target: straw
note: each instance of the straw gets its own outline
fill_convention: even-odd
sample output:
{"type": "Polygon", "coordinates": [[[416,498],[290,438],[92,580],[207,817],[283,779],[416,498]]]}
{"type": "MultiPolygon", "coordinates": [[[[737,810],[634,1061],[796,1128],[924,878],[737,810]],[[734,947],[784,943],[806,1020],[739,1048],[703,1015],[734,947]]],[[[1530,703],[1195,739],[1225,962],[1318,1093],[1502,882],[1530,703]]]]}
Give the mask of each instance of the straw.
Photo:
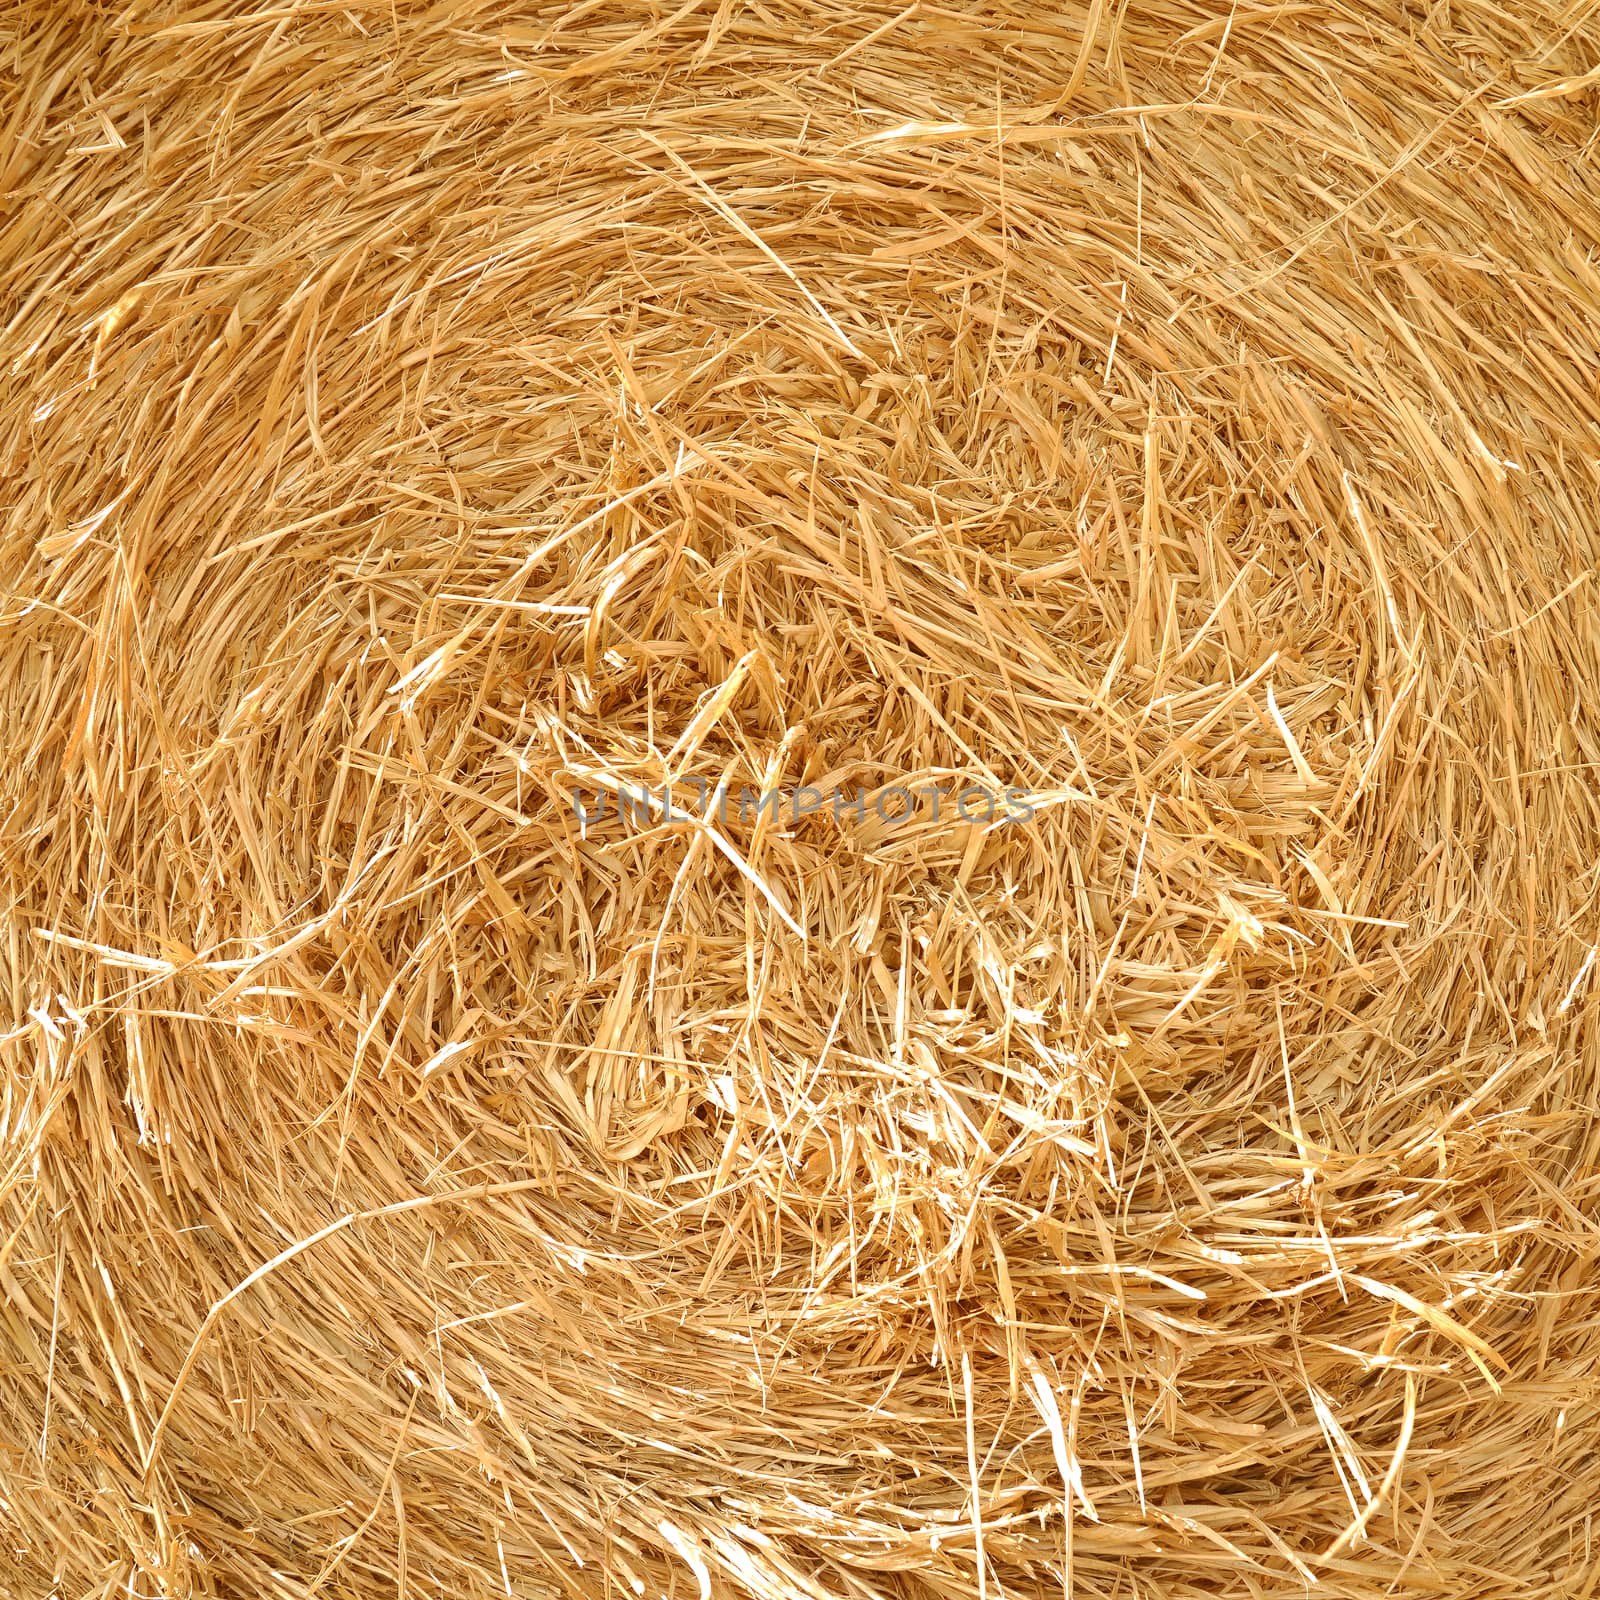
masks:
{"type": "Polygon", "coordinates": [[[1576,1600],[1600,1592],[1600,1102],[1600,612],[1599,13],[1572,5],[1260,3],[522,5],[22,0],[7,13],[0,113],[0,861],[0,1595],[797,1600],[1458,1595],[1576,1600]]]}

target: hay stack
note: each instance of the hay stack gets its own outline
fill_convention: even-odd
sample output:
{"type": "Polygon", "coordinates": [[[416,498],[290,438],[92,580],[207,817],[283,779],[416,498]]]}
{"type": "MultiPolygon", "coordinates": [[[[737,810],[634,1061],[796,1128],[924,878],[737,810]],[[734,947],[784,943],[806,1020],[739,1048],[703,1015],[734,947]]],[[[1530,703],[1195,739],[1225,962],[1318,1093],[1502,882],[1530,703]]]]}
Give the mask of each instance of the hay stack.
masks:
{"type": "Polygon", "coordinates": [[[381,1596],[1590,1596],[1597,1587],[1597,1315],[1600,561],[1599,18],[1552,2],[1008,5],[153,3],[111,9],[37,0],[7,14],[0,357],[4,1186],[0,1193],[0,1596],[381,1596]],[[1012,787],[1031,814],[963,820],[948,796],[1012,787]],[[893,786],[941,790],[905,821],[893,786]],[[721,781],[780,807],[711,803],[721,781]]]}

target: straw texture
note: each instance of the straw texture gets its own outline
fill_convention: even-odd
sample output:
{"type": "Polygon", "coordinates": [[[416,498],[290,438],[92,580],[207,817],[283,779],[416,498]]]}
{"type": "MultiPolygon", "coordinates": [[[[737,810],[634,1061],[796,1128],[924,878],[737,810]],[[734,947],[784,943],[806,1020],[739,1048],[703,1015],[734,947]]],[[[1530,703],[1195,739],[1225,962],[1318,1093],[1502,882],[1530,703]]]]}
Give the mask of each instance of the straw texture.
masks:
{"type": "Polygon", "coordinates": [[[0,884],[0,1597],[779,1597],[1592,1596],[1599,1585],[1600,789],[1599,13],[1593,5],[1212,0],[797,5],[789,0],[94,5],[30,0],[0,14],[0,884]],[[1025,816],[905,809],[894,788],[1024,794],[1025,816]]]}

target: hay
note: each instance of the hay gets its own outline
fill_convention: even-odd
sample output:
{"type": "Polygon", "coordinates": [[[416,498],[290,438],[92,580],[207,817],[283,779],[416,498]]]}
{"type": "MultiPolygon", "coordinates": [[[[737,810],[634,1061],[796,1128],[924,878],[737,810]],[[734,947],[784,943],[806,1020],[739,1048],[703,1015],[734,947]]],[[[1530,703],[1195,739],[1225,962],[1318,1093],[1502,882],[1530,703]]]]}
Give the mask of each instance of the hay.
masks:
{"type": "Polygon", "coordinates": [[[0,1596],[439,1596],[1591,1596],[1600,1483],[1597,1049],[1600,439],[1600,18],[1592,6],[1155,0],[1036,5],[154,3],[111,9],[42,0],[6,12],[0,311],[4,1182],[0,1195],[0,1596]],[[949,797],[1009,789],[1018,809],[964,820],[949,797]]]}

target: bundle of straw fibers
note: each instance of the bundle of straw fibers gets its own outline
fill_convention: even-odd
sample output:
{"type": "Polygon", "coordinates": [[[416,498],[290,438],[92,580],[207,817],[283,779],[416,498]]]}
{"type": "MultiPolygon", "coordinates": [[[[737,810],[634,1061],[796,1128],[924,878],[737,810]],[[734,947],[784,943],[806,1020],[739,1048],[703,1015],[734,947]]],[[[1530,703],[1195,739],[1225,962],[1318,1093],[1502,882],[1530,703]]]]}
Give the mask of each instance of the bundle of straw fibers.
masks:
{"type": "Polygon", "coordinates": [[[759,1598],[1589,1596],[1600,1590],[1599,975],[1600,413],[1600,13],[1553,0],[828,3],[29,3],[6,10],[0,233],[0,843],[6,911],[0,959],[0,1596],[759,1598]]]}

